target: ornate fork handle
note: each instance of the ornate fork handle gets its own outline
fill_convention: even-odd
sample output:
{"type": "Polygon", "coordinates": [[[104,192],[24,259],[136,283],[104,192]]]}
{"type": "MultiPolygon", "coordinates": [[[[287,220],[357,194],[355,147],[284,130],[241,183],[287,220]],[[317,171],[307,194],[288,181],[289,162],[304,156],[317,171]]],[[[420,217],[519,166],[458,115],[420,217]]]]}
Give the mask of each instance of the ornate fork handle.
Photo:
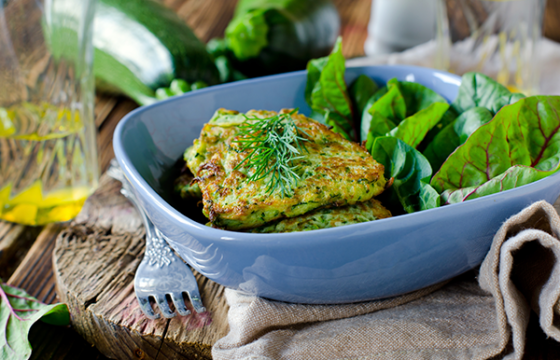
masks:
{"type": "Polygon", "coordinates": [[[163,316],[167,318],[175,317],[175,313],[171,311],[167,299],[168,295],[172,300],[177,312],[181,315],[186,315],[190,314],[183,299],[183,292],[187,293],[196,312],[200,313],[206,311],[202,303],[196,280],[190,268],[180,259],[173,252],[159,231],[147,216],[132,190],[131,186],[117,163],[113,160],[107,174],[122,183],[121,193],[134,205],[141,217],[145,227],[146,237],[146,249],[145,254],[135,274],[134,285],[136,296],[143,312],[149,319],[158,319],[160,315],[154,313],[149,301],[150,296],[154,298],[163,316]]]}
{"type": "Polygon", "coordinates": [[[176,257],[165,241],[160,235],[159,232],[148,218],[146,214],[143,210],[138,201],[131,191],[127,180],[124,180],[121,190],[121,193],[134,205],[141,217],[145,228],[146,236],[146,248],[144,256],[144,259],[147,260],[149,265],[155,265],[158,267],[162,268],[169,265],[174,261],[176,261],[176,257]]]}

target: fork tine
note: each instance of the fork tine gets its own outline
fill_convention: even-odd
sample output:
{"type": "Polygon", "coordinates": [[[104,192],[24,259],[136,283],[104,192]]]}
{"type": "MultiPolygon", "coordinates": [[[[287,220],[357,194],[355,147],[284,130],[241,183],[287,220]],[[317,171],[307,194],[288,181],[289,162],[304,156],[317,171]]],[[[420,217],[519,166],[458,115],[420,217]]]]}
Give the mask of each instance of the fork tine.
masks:
{"type": "Polygon", "coordinates": [[[160,318],[160,315],[153,312],[153,310],[151,306],[148,298],[136,296],[141,309],[146,316],[150,319],[155,320],[160,318]]]}
{"type": "Polygon", "coordinates": [[[191,314],[190,310],[188,310],[184,301],[182,293],[170,293],[171,297],[173,301],[175,307],[180,316],[185,316],[191,314]]]}
{"type": "Polygon", "coordinates": [[[193,289],[190,290],[192,291],[187,291],[190,300],[193,307],[197,313],[201,313],[206,311],[206,309],[203,305],[201,299],[200,294],[197,288],[193,289]]]}
{"type": "Polygon", "coordinates": [[[159,295],[154,295],[154,297],[162,314],[165,318],[172,318],[177,314],[173,312],[172,312],[168,304],[166,297],[158,294],[159,295]]]}

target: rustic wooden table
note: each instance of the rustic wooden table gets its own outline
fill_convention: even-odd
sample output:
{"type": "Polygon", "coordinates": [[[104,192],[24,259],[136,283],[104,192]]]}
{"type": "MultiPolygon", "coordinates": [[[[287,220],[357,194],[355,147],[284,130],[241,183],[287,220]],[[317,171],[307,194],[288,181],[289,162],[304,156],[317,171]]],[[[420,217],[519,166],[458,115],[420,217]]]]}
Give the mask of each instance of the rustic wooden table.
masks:
{"type": "MultiPolygon", "coordinates": [[[[43,227],[32,227],[0,222],[0,277],[15,286],[21,287],[42,301],[48,303],[56,302],[57,298],[52,268],[52,253],[57,235],[68,225],[56,224],[43,227]]],[[[106,359],[103,355],[79,336],[72,328],[56,327],[39,323],[31,329],[30,340],[33,347],[32,359],[106,359]]],[[[236,2],[229,0],[163,0],[166,6],[172,9],[193,28],[197,35],[204,41],[221,36],[232,14],[236,2]]],[[[113,132],[117,124],[124,115],[138,106],[129,99],[98,95],[95,110],[95,121],[99,131],[98,141],[100,167],[104,171],[113,157],[112,138],[113,132]]],[[[344,53],[347,58],[363,55],[363,44],[366,39],[371,0],[334,0],[342,18],[342,34],[344,38],[344,53]]],[[[529,327],[526,359],[560,359],[560,344],[546,337],[540,329],[537,318],[533,316],[529,327]]],[[[545,35],[560,42],[560,0],[548,0],[547,10],[545,14],[545,35]]]]}

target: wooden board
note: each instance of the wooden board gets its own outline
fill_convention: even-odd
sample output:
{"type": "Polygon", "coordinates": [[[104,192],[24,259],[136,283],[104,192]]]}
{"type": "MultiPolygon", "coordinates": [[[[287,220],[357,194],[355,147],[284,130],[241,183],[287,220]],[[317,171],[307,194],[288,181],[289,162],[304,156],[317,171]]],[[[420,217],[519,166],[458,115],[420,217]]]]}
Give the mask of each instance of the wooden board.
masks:
{"type": "Polygon", "coordinates": [[[228,308],[223,295],[223,287],[195,272],[204,305],[209,311],[197,315],[186,300],[192,315],[170,319],[149,320],[142,314],[134,293],[133,284],[134,274],[142,258],[145,246],[144,231],[140,218],[133,206],[119,193],[120,183],[104,175],[99,189],[86,203],[83,210],[73,223],[59,234],[53,253],[53,265],[58,295],[61,301],[68,304],[72,317],[72,327],[91,344],[96,346],[102,354],[110,358],[121,359],[137,358],[150,359],[180,359],[184,358],[211,359],[211,346],[228,332],[227,315],[228,308]]]}

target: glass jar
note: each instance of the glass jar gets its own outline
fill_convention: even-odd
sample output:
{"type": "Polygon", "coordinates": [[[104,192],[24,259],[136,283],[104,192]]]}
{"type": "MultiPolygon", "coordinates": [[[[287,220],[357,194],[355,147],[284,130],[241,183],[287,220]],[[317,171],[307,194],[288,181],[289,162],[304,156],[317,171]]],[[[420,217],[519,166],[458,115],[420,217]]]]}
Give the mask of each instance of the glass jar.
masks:
{"type": "Polygon", "coordinates": [[[99,173],[97,160],[96,131],[93,114],[94,94],[92,30],[95,0],[0,0],[0,219],[28,225],[38,225],[69,220],[76,216],[86,199],[97,186],[99,173]]]}
{"type": "Polygon", "coordinates": [[[536,62],[537,47],[542,37],[543,17],[546,0],[447,0],[447,7],[451,40],[453,44],[450,57],[450,71],[460,74],[470,71],[482,72],[492,77],[515,92],[522,92],[528,95],[537,94],[540,76],[536,62]]]}
{"type": "Polygon", "coordinates": [[[368,24],[368,36],[364,45],[364,51],[368,57],[378,57],[388,54],[401,52],[419,46],[424,47],[421,51],[422,60],[405,58],[397,60],[397,63],[423,65],[442,70],[448,70],[449,53],[449,42],[447,18],[445,0],[372,0],[370,20],[368,24]]]}

